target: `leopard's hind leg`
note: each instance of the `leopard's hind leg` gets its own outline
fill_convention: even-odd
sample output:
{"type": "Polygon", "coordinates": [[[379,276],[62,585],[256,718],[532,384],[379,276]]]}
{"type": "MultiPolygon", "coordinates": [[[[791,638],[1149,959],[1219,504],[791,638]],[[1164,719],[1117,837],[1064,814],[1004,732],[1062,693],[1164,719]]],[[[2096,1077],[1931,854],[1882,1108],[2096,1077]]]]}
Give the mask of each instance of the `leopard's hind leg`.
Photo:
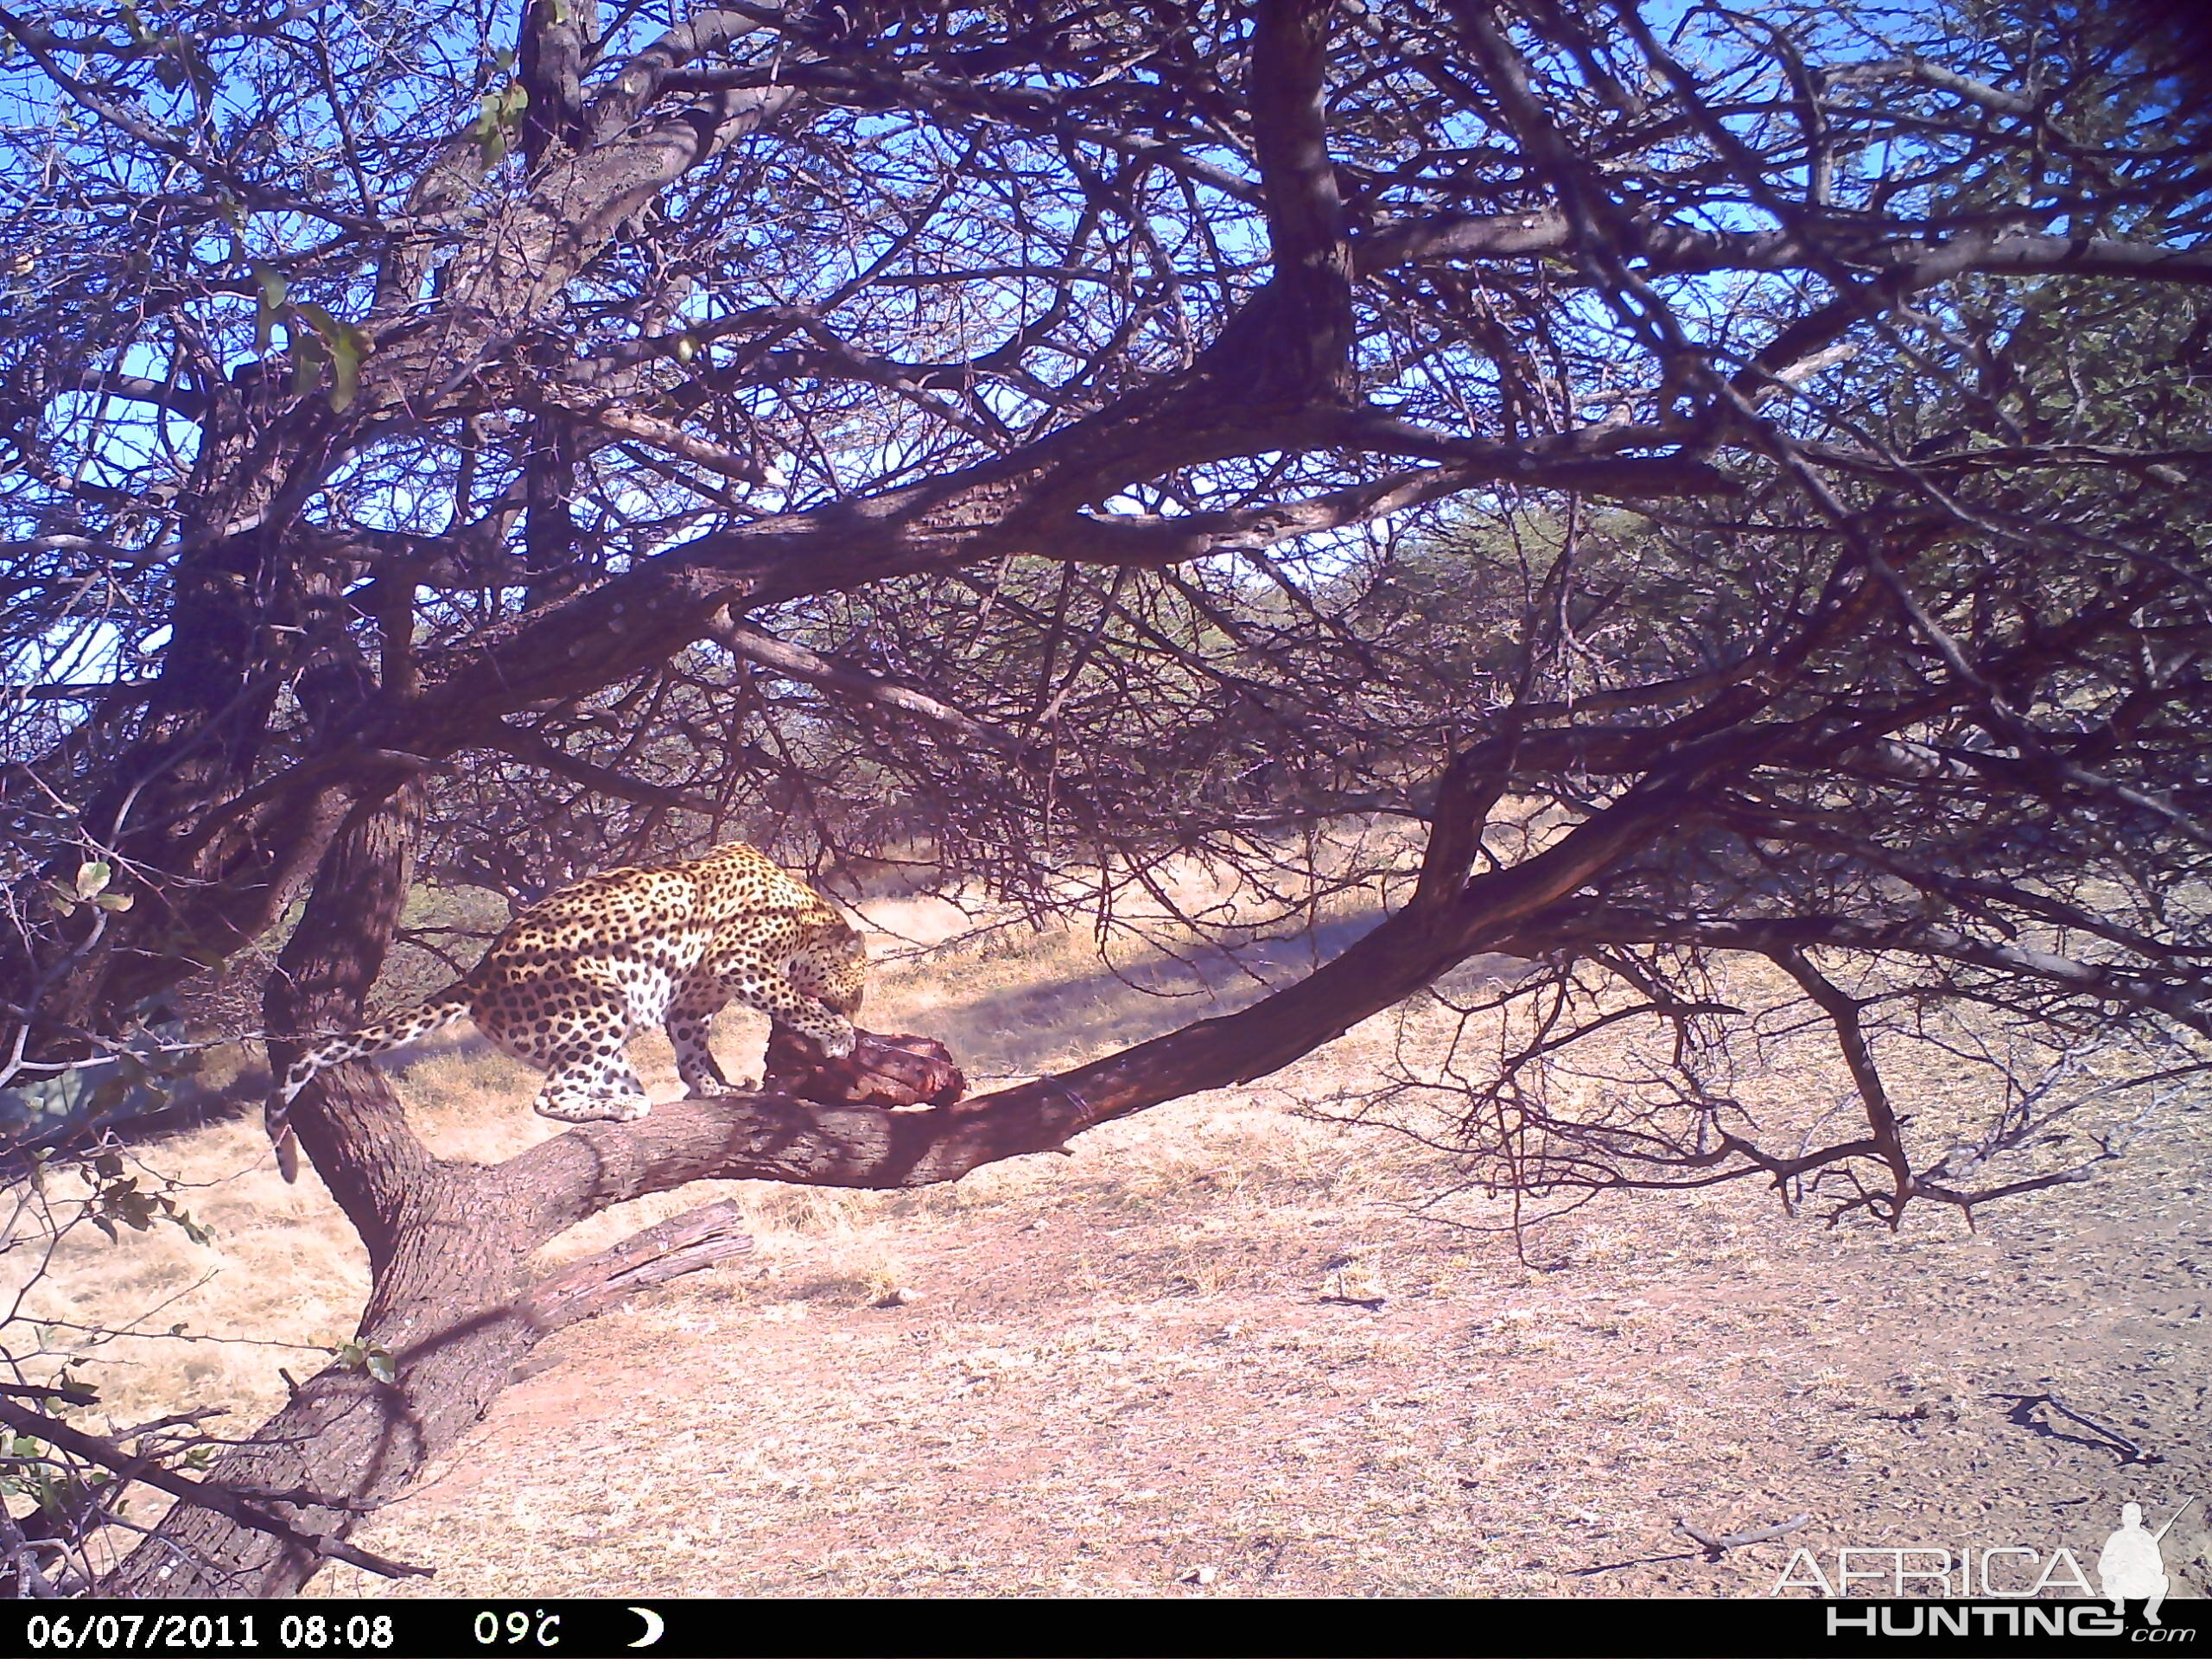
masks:
{"type": "Polygon", "coordinates": [[[596,1055],[587,1055],[560,1065],[548,1076],[533,1104],[539,1115],[565,1122],[633,1122],[648,1116],[652,1103],[634,1071],[619,1056],[610,1062],[596,1055]]]}
{"type": "Polygon", "coordinates": [[[501,1033],[495,1039],[503,1047],[545,1067],[548,1074],[533,1104],[539,1115],[566,1122],[636,1121],[649,1114],[651,1103],[643,1084],[624,1055],[623,1046],[630,1029],[624,1003],[609,995],[550,1017],[550,1031],[501,1033]]]}

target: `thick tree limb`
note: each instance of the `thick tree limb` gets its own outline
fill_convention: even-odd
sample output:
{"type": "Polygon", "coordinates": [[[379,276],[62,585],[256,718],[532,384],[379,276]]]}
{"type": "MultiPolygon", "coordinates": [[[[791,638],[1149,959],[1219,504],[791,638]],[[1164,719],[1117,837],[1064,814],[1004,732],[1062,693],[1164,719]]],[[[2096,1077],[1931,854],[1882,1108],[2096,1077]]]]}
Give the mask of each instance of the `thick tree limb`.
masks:
{"type": "MultiPolygon", "coordinates": [[[[1680,274],[1732,270],[1769,271],[1815,268],[1826,258],[1862,268],[1912,272],[1920,285],[1966,271],[2017,274],[2066,272],[2194,284],[2212,283],[2212,251],[2101,238],[2019,233],[1958,236],[1932,249],[1918,239],[1870,238],[1859,226],[1839,222],[1815,245],[1813,230],[1726,232],[1636,220],[1628,251],[1655,273],[1680,274]]],[[[1520,258],[1567,253],[1572,246],[1570,225],[1563,214],[1549,209],[1502,215],[1449,214],[1387,223],[1370,231],[1357,243],[1358,273],[1366,277],[1408,264],[1433,260],[1520,258]]]]}
{"type": "Polygon", "coordinates": [[[539,1332],[549,1332],[608,1310],[637,1292],[752,1251],[755,1242],[744,1230],[742,1211],[733,1200],[707,1205],[639,1232],[607,1250],[567,1265],[540,1281],[525,1297],[525,1316],[539,1332]]]}

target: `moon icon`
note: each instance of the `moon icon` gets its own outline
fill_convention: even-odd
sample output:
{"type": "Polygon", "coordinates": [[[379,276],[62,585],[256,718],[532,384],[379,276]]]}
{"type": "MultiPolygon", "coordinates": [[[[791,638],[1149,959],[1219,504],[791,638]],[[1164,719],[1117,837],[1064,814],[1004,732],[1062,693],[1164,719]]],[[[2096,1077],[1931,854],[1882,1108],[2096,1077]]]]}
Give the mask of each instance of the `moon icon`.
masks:
{"type": "Polygon", "coordinates": [[[627,1644],[630,1648],[638,1649],[648,1647],[658,1642],[664,1633],[664,1621],[656,1611],[649,1608],[632,1605],[626,1610],[637,1615],[644,1621],[645,1633],[639,1640],[627,1644]]]}

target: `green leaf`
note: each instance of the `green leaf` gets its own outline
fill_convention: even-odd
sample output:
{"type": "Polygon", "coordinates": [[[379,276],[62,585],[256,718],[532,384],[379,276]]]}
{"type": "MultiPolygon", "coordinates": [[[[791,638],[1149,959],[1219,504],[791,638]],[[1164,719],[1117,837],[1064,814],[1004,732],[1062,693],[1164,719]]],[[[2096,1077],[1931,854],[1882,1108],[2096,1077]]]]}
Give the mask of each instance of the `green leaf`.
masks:
{"type": "Polygon", "coordinates": [[[469,130],[481,149],[486,168],[496,166],[510,150],[513,126],[529,103],[527,90],[518,82],[510,81],[505,87],[483,93],[479,99],[479,115],[469,130]]]}
{"type": "Polygon", "coordinates": [[[289,283],[283,275],[257,262],[252,262],[251,267],[259,284],[256,323],[256,354],[265,354],[270,345],[275,323],[278,321],[289,294],[289,283]]]}
{"type": "Polygon", "coordinates": [[[98,895],[93,901],[101,908],[116,912],[126,912],[132,908],[135,901],[130,894],[108,893],[98,895]]]}
{"type": "Polygon", "coordinates": [[[353,325],[339,320],[323,307],[305,302],[293,308],[308,323],[325,348],[334,373],[330,401],[333,410],[344,410],[358,395],[360,365],[372,346],[368,335],[353,325]]]}
{"type": "Polygon", "coordinates": [[[91,899],[102,892],[108,885],[112,876],[112,867],[104,861],[92,861],[80,865],[75,878],[75,893],[79,899],[91,899]]]}
{"type": "Polygon", "coordinates": [[[358,396],[363,338],[359,331],[347,326],[331,344],[333,365],[333,384],[329,402],[334,411],[343,411],[358,396]]]}
{"type": "Polygon", "coordinates": [[[140,1191],[135,1178],[111,1186],[98,1195],[101,1214],[121,1220],[136,1231],[149,1231],[156,1217],[156,1202],[155,1196],[140,1191]]]}
{"type": "Polygon", "coordinates": [[[364,1371],[379,1382],[391,1382],[397,1379],[396,1363],[388,1350],[379,1344],[348,1340],[332,1348],[335,1363],[342,1370],[364,1371]]]}
{"type": "Polygon", "coordinates": [[[328,363],[329,356],[320,337],[311,331],[304,331],[295,328],[292,332],[290,345],[293,359],[293,371],[290,391],[294,397],[304,397],[319,383],[323,367],[328,363]]]}
{"type": "Polygon", "coordinates": [[[497,166],[507,152],[507,133],[499,118],[499,102],[496,94],[486,92],[480,100],[480,112],[470,130],[478,145],[486,168],[497,166]]]}
{"type": "MultiPolygon", "coordinates": [[[[204,1246],[212,1243],[213,1237],[212,1230],[196,1222],[188,1212],[181,1208],[167,1197],[162,1197],[160,1201],[162,1211],[170,1221],[179,1227],[194,1243],[204,1246]]],[[[171,1335],[182,1335],[187,1326],[181,1323],[171,1327],[171,1335]]]]}

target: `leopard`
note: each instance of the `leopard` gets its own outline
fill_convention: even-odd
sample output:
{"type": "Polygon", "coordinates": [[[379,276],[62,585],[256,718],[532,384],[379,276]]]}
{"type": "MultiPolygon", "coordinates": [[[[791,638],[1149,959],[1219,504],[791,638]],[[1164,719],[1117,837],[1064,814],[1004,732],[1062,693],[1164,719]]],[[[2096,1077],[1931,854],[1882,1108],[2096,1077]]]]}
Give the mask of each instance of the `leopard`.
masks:
{"type": "Polygon", "coordinates": [[[410,1044],[467,1017],[493,1046],[546,1074],[533,1109],[560,1122],[634,1122],[648,1115],[651,1102],[623,1051],[632,1035],[655,1024],[665,1026],[685,1090],[694,1098],[732,1090],[709,1046],[714,1018],[732,1001],[766,1014],[836,1060],[852,1053],[866,986],[867,953],[863,937],[814,888],[753,847],[734,841],[690,861],[660,867],[618,868],[587,877],[518,912],[469,972],[415,1007],[388,1019],[315,1042],[290,1064],[266,1108],[265,1122],[285,1181],[296,1180],[300,1154],[289,1112],[300,1092],[323,1070],[410,1044]]]}

